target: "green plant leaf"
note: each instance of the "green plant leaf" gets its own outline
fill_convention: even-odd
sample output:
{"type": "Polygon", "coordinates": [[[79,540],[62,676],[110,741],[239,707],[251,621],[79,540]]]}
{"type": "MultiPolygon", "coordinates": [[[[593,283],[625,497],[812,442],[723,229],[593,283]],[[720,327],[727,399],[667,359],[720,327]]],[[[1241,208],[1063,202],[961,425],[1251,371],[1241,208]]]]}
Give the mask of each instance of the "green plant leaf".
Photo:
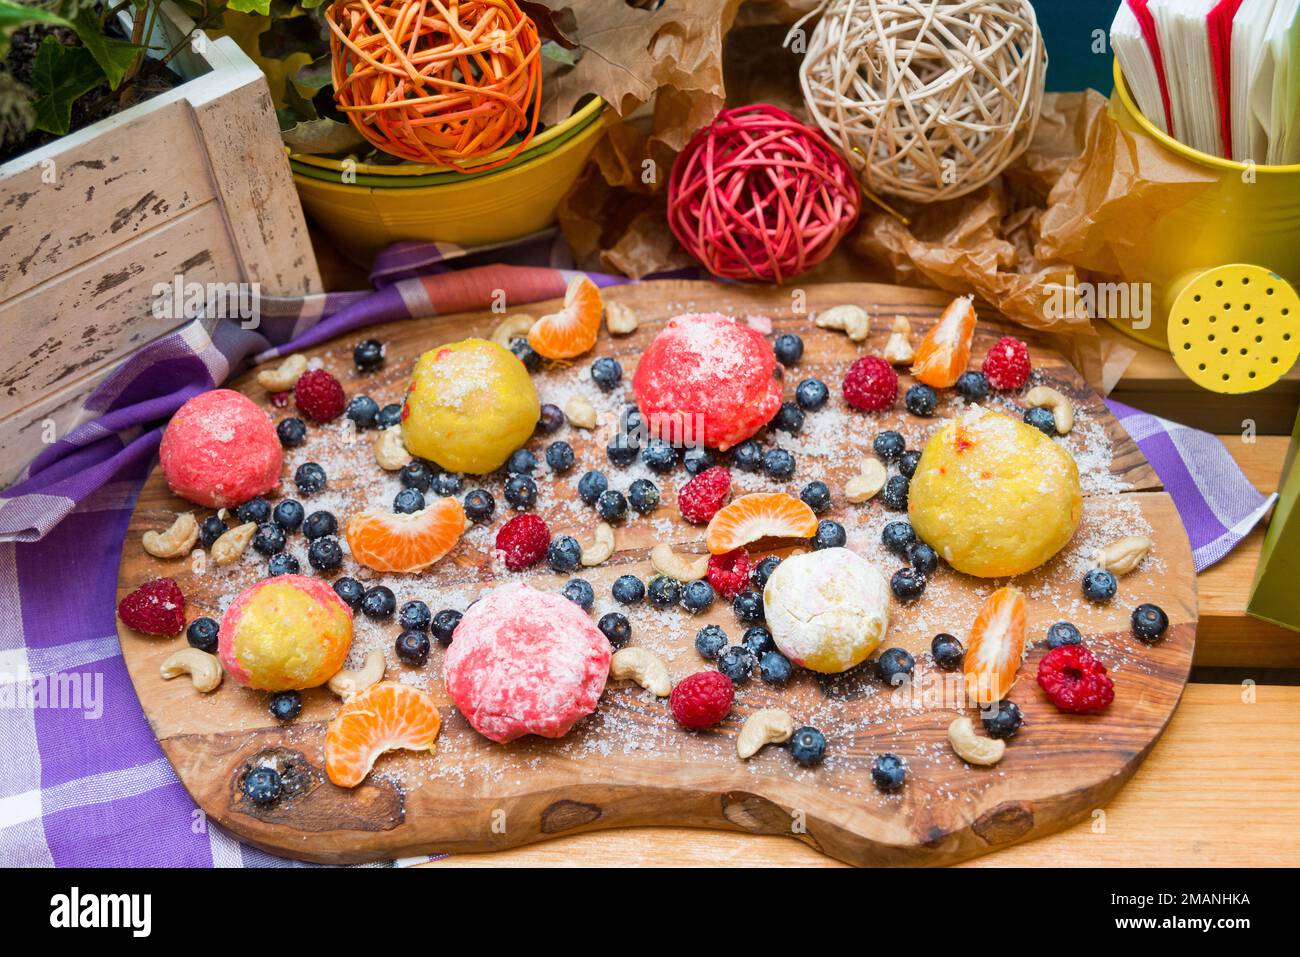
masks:
{"type": "Polygon", "coordinates": [[[266,16],[270,15],[271,0],[230,0],[227,4],[228,8],[237,12],[266,16]]]}
{"type": "Polygon", "coordinates": [[[81,7],[72,22],[72,26],[83,45],[91,54],[108,80],[111,89],[116,90],[128,70],[135,61],[140,47],[132,43],[105,35],[98,15],[91,6],[81,7]]]}
{"type": "Polygon", "coordinates": [[[44,24],[54,26],[70,26],[69,22],[61,16],[44,8],[16,3],[11,0],[0,0],[0,61],[7,56],[12,34],[18,29],[37,24],[44,24]]]}
{"type": "Polygon", "coordinates": [[[303,87],[313,90],[319,90],[332,83],[332,59],[330,55],[326,54],[299,68],[295,74],[294,81],[303,87]]]}
{"type": "Polygon", "coordinates": [[[33,106],[36,118],[35,128],[57,135],[65,135],[70,128],[72,107],[75,100],[104,81],[105,75],[94,57],[85,48],[62,45],[54,36],[46,36],[39,47],[33,67],[32,86],[36,96],[33,106]]]}
{"type": "Polygon", "coordinates": [[[357,133],[350,123],[340,123],[327,117],[300,123],[282,132],[283,141],[295,152],[309,154],[333,154],[354,151],[365,144],[365,139],[357,133]]]}

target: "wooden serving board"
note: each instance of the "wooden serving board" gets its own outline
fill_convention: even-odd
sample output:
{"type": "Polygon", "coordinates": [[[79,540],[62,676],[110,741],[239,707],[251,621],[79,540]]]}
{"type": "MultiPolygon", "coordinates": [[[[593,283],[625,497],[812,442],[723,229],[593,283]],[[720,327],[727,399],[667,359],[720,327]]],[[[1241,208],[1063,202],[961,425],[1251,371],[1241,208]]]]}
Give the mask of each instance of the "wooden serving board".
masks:
{"type": "MultiPolygon", "coordinates": [[[[353,662],[374,646],[386,650],[389,675],[427,687],[441,701],[444,724],[436,754],[390,753],[354,791],[333,787],[323,772],[323,730],[339,703],[325,688],[305,692],[303,714],[287,726],[269,716],[265,696],[228,681],[202,698],[183,680],[161,681],[158,664],[185,639],[153,639],[119,628],[125,659],[146,715],[182,782],[206,813],[243,839],[273,852],[324,862],[349,862],[426,853],[499,849],[584,830],[644,824],[675,824],[790,835],[832,856],[858,864],[935,864],[956,861],[1060,829],[1093,813],[1125,782],[1161,734],[1180,699],[1191,665],[1197,617],[1196,587],[1188,540],[1170,499],[1130,438],[1066,361],[1023,330],[1015,331],[1031,343],[1036,379],[1068,394],[1076,404],[1078,426],[1064,441],[1079,462],[1085,489],[1085,521],[1069,546],[1048,564],[1016,581],[1029,597],[1031,650],[1010,696],[1024,711],[1025,724],[995,768],[968,767],[947,746],[946,727],[961,710],[927,655],[931,637],[944,630],[965,639],[974,613],[1000,581],[980,581],[941,567],[918,603],[893,606],[885,647],[902,646],[917,656],[917,694],[904,698],[881,684],[868,664],[835,678],[801,672],[783,689],[752,680],[740,687],[731,717],[708,732],[686,732],[673,723],[665,703],[624,682],[610,682],[597,711],[561,740],[524,739],[502,747],[478,736],[450,704],[442,685],[440,647],[422,670],[400,665],[391,648],[399,627],[358,617],[353,662]],[[1033,679],[1052,621],[1074,620],[1115,679],[1116,701],[1100,716],[1063,715],[1047,701],[1033,679]],[[825,763],[801,769],[783,747],[769,747],[746,763],[735,756],[734,739],[747,714],[760,707],[782,707],[830,739],[825,763]],[[1102,607],[1084,601],[1079,584],[1092,549],[1132,532],[1150,535],[1157,545],[1143,567],[1121,580],[1119,597],[1102,607]],[[286,773],[290,793],[268,809],[243,800],[237,783],[250,765],[271,759],[286,773]],[[1166,639],[1152,648],[1129,634],[1129,611],[1145,600],[1161,604],[1173,622],[1166,639]],[[882,751],[907,758],[910,775],[901,793],[883,794],[870,783],[870,763],[882,751]]],[[[601,467],[620,490],[645,471],[609,467],[602,452],[623,399],[598,392],[585,373],[591,357],[617,355],[629,384],[637,357],[668,317],[687,310],[769,316],[777,332],[797,330],[807,344],[803,361],[787,374],[787,396],[806,375],[823,378],[833,395],[797,436],[761,436],[793,451],[799,464],[790,491],[818,477],[830,484],[836,501],[827,515],[846,525],[849,545],[889,575],[901,564],[879,545],[880,528],[899,517],[878,501],[849,506],[840,492],[881,429],[898,428],[914,449],[963,403],[948,394],[931,420],[908,415],[901,400],[885,415],[849,411],[838,392],[844,369],[859,353],[882,349],[895,314],[909,317],[917,340],[947,302],[942,294],[882,285],[838,284],[799,290],[666,281],[620,287],[605,294],[636,309],[642,327],[631,337],[602,340],[580,363],[535,374],[542,400],[560,404],[576,390],[587,394],[602,414],[599,430],[534,439],[532,449],[564,437],[579,455],[574,471],[558,479],[539,466],[539,508],[553,530],[589,541],[597,519],[576,497],[576,479],[588,468],[601,467]],[[860,303],[873,314],[873,335],[861,346],[812,324],[808,314],[844,302],[860,303]]],[[[225,570],[147,556],[139,537],[190,506],[170,493],[157,469],[140,496],[125,542],[119,584],[121,595],[156,575],[174,575],[187,596],[187,617],[218,616],[236,592],[264,575],[264,559],[252,552],[225,570]]],[[[363,378],[350,367],[353,336],[310,352],[341,379],[349,395],[364,391],[382,404],[399,400],[416,356],[445,341],[489,333],[500,316],[479,313],[402,322],[366,331],[387,344],[387,365],[363,378]]],[[[306,446],[286,456],[285,495],[296,495],[290,476],[299,463],[315,459],[329,472],[329,487],[303,504],[345,516],[358,507],[388,505],[399,485],[373,463],[369,434],[351,443],[343,422],[312,429],[306,446]]],[[[492,537],[507,513],[500,474],[464,484],[489,488],[499,503],[495,522],[468,533],[448,558],[422,576],[383,576],[399,597],[463,609],[478,591],[512,576],[492,560],[492,537]]],[[[617,529],[617,554],[603,566],[581,572],[597,590],[593,616],[616,608],[608,587],[622,573],[650,577],[649,550],[661,540],[684,552],[703,552],[703,529],[681,521],[674,497],[686,475],[654,478],[664,494],[659,510],[617,529]]],[[[632,608],[633,641],[663,655],[675,680],[708,666],[693,650],[693,636],[705,623],[719,623],[737,643],[744,629],[721,601],[705,614],[632,608]]],[[[986,316],[977,329],[974,364],[1006,328],[986,316]]],[[[558,591],[568,578],[543,568],[524,574],[539,588],[558,591]]],[[[763,477],[732,471],[737,493],[771,487],[763,477]]],[[[232,385],[270,407],[251,373],[232,385]]],[[[348,558],[342,572],[375,581],[348,558]]],[[[308,570],[301,535],[289,547],[308,570]]],[[[1010,401],[993,397],[984,404],[1016,412],[1010,401]]],[[[558,302],[524,307],[539,316],[558,302]]]]}

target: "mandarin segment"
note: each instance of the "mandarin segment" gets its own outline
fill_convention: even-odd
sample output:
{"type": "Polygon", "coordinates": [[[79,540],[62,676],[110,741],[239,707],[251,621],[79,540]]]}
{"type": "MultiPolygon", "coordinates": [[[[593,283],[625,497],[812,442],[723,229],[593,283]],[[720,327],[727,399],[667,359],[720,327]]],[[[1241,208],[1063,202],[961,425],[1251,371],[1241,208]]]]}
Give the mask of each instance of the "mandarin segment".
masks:
{"type": "Polygon", "coordinates": [[[993,593],[978,613],[972,625],[965,658],[964,673],[968,698],[973,705],[995,704],[1005,698],[1016,681],[1025,650],[1026,617],[1026,598],[1020,590],[1012,586],[1006,586],[993,593]]]}
{"type": "Polygon", "coordinates": [[[765,538],[810,538],[816,534],[817,520],[815,513],[807,504],[783,492],[753,493],[741,496],[719,510],[709,522],[706,532],[706,544],[712,554],[724,554],[765,538]]]}
{"type": "Polygon", "coordinates": [[[434,697],[428,693],[396,681],[385,681],[374,685],[346,701],[328,725],[325,746],[326,773],[335,785],[348,788],[356,787],[365,779],[379,756],[390,750],[401,749],[431,752],[442,724],[434,697]]]}
{"type": "Polygon", "coordinates": [[[576,276],[570,282],[566,290],[564,305],[559,312],[541,317],[532,326],[527,335],[528,344],[542,356],[552,359],[573,358],[590,350],[596,343],[603,311],[602,299],[598,287],[587,276],[576,276]]]}
{"type": "Polygon", "coordinates": [[[970,362],[971,347],[977,319],[971,297],[958,297],[946,308],[937,323],[929,330],[916,350],[911,372],[920,382],[935,388],[952,387],[970,362]]]}
{"type": "Polygon", "coordinates": [[[467,520],[461,503],[455,498],[439,498],[420,511],[405,514],[376,509],[360,512],[348,520],[345,534],[350,551],[357,562],[376,571],[406,573],[423,571],[447,554],[455,545],[466,528],[467,520]]]}

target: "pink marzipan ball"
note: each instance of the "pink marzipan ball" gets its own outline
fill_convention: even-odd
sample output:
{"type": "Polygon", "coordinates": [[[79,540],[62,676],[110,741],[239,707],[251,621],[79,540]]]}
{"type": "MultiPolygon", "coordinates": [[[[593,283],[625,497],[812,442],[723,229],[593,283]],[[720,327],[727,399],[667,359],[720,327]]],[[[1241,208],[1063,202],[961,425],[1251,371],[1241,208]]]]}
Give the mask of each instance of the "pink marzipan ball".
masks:
{"type": "Polygon", "coordinates": [[[270,416],[242,393],[219,388],[191,398],[176,412],[163,435],[160,451],[161,465],[172,492],[197,504],[214,508],[230,507],[271,491],[278,486],[282,460],[282,449],[270,416]]]}

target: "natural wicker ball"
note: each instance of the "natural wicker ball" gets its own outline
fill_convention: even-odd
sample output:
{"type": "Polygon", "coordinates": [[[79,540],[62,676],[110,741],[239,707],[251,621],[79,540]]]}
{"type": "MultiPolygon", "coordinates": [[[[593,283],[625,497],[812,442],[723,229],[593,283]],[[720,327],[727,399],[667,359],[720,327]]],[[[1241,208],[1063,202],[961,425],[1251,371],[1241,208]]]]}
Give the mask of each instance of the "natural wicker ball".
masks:
{"type": "MultiPolygon", "coordinates": [[[[1030,0],[831,0],[809,38],[800,74],[805,101],[812,118],[850,161],[868,190],[923,202],[962,196],[989,182],[1026,149],[1037,126],[1045,83],[1046,51],[1030,0]]],[[[799,35],[797,24],[786,43],[799,35]]]]}
{"type": "Polygon", "coordinates": [[[800,274],[825,259],[858,218],[861,195],[850,168],[818,132],[777,107],[761,104],[721,111],[712,123],[695,134],[674,162],[668,190],[668,223],[681,245],[716,277],[779,283],[800,274]]]}
{"type": "Polygon", "coordinates": [[[535,131],[541,90],[540,42],[535,24],[512,0],[335,0],[325,12],[331,35],[333,85],[337,104],[367,141],[387,153],[410,160],[481,171],[508,163],[525,147],[535,131]],[[525,134],[508,155],[487,165],[471,162],[506,146],[520,131],[525,134]]]}

